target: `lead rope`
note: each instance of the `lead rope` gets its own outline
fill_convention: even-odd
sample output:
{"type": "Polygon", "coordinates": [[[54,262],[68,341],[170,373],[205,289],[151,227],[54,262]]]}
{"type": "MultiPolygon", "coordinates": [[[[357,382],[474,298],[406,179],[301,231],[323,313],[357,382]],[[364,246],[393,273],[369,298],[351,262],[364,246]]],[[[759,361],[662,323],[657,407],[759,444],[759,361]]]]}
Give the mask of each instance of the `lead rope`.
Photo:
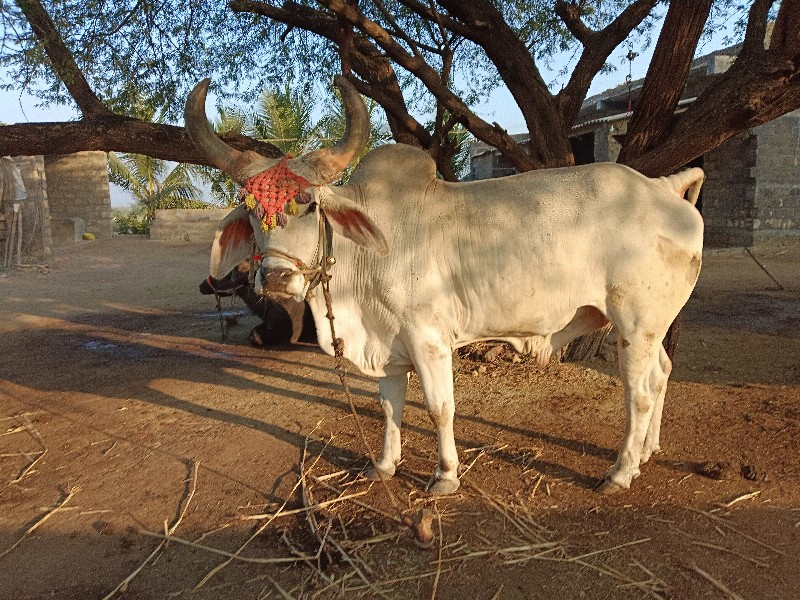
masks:
{"type": "MultiPolygon", "coordinates": [[[[339,377],[342,386],[346,396],[360,436],[374,470],[378,473],[381,482],[393,506],[398,511],[399,519],[402,523],[402,516],[399,502],[384,478],[380,476],[374,454],[368,442],[352,397],[347,379],[347,369],[344,359],[344,340],[336,336],[330,284],[331,275],[327,271],[335,262],[334,257],[330,256],[328,250],[328,245],[325,241],[322,246],[321,275],[321,284],[327,312],[326,317],[329,321],[335,360],[335,371],[339,377]]],[[[320,223],[321,239],[326,240],[325,228],[326,219],[323,212],[320,216],[320,223]]]]}
{"type": "Polygon", "coordinates": [[[221,343],[225,343],[227,335],[227,331],[221,305],[221,295],[212,287],[216,301],[216,309],[218,313],[220,325],[220,331],[221,343]]]}

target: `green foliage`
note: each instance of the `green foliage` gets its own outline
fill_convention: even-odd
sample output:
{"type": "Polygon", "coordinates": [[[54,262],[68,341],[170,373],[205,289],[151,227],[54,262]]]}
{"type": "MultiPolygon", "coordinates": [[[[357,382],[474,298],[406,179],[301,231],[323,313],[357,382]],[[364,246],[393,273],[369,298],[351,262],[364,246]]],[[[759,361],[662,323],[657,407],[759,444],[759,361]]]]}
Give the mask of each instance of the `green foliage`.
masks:
{"type": "Polygon", "coordinates": [[[208,208],[208,204],[200,200],[201,192],[194,184],[191,177],[192,166],[184,164],[179,164],[170,170],[168,162],[143,155],[129,154],[118,155],[113,152],[108,152],[109,180],[132,194],[138,201],[144,213],[144,217],[149,221],[153,219],[156,210],[176,208],[208,208]]]}
{"type": "MultiPolygon", "coordinates": [[[[214,92],[223,100],[236,97],[247,102],[254,102],[260,90],[280,88],[293,78],[308,83],[329,82],[340,66],[335,46],[326,39],[298,27],[292,28],[255,13],[232,13],[226,0],[209,0],[180,3],[151,0],[42,0],[94,91],[115,111],[133,115],[140,109],[141,98],[147,98],[153,110],[177,121],[184,99],[195,82],[206,76],[213,76],[214,92]]],[[[412,54],[416,53],[438,71],[443,67],[443,56],[435,50],[450,47],[455,51],[453,69],[454,92],[471,102],[478,100],[500,83],[496,70],[480,48],[423,19],[397,0],[359,2],[364,14],[395,34],[395,40],[412,54]]],[[[0,7],[0,68],[6,71],[6,87],[18,87],[22,84],[46,102],[70,103],[64,85],[55,76],[43,50],[14,2],[1,2],[0,7]]],[[[552,0],[495,0],[498,7],[540,64],[546,64],[558,53],[579,47],[554,13],[552,0]]],[[[622,0],[582,0],[586,24],[597,28],[611,21],[629,2],[622,0]]],[[[432,111],[435,103],[422,84],[407,72],[397,70],[412,110],[432,111]]],[[[321,9],[318,4],[302,1],[313,10],[321,9]]],[[[729,6],[734,0],[718,0],[721,5],[729,6]]]]}
{"type": "MultiPolygon", "coordinates": [[[[315,99],[309,86],[293,88],[287,82],[282,90],[262,92],[259,103],[254,111],[248,113],[239,109],[219,109],[214,129],[220,134],[235,132],[275,145],[288,155],[299,156],[311,150],[334,143],[344,135],[346,123],[344,111],[340,102],[333,102],[325,113],[316,122],[313,118],[315,99]]],[[[207,167],[193,167],[192,171],[210,186],[215,205],[222,207],[233,207],[237,202],[238,184],[219,170],[207,167]]],[[[343,174],[341,180],[346,181],[355,166],[367,151],[391,139],[387,128],[376,116],[377,103],[367,99],[368,111],[372,125],[370,138],[365,148],[343,174]]]]}
{"type": "Polygon", "coordinates": [[[112,210],[112,223],[113,231],[120,234],[149,234],[150,222],[140,207],[133,207],[125,210],[119,209],[112,210]]]}

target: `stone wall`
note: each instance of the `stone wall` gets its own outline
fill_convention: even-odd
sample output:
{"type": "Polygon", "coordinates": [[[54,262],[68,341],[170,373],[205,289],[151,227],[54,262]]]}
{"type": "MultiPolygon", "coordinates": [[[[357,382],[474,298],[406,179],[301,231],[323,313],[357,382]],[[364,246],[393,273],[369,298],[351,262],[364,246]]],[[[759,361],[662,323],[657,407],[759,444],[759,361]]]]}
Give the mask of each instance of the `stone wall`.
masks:
{"type": "Polygon", "coordinates": [[[758,241],[766,241],[771,238],[784,238],[790,236],[800,236],[800,109],[783,116],[754,130],[757,142],[754,173],[757,183],[753,209],[753,221],[754,238],[758,241]]]}
{"type": "Polygon", "coordinates": [[[93,234],[99,239],[112,237],[112,225],[109,186],[106,156],[104,152],[95,151],[63,155],[50,155],[43,157],[47,180],[47,193],[49,202],[54,245],[73,243],[85,231],[93,234]]]}
{"type": "Polygon", "coordinates": [[[702,212],[705,224],[705,247],[749,246],[753,244],[753,232],[757,211],[755,207],[756,187],[756,180],[753,166],[756,160],[757,140],[753,132],[746,132],[734,137],[704,156],[703,168],[706,174],[706,179],[702,189],[702,212]]]}
{"type": "Polygon", "coordinates": [[[157,210],[150,226],[150,238],[155,240],[205,242],[210,244],[213,240],[220,221],[232,210],[227,208],[223,209],[210,208],[208,209],[179,209],[157,210]]]}

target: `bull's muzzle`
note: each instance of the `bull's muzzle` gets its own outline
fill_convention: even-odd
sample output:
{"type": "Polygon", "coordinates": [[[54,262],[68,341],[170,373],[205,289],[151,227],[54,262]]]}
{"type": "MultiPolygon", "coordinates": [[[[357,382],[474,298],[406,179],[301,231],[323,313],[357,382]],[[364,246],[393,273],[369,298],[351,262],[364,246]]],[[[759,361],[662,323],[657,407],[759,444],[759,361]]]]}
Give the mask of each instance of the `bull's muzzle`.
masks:
{"type": "Polygon", "coordinates": [[[255,292],[261,295],[276,299],[283,298],[292,298],[299,302],[304,300],[307,286],[307,281],[305,276],[297,270],[292,268],[270,268],[262,267],[257,270],[254,284],[255,292]]]}

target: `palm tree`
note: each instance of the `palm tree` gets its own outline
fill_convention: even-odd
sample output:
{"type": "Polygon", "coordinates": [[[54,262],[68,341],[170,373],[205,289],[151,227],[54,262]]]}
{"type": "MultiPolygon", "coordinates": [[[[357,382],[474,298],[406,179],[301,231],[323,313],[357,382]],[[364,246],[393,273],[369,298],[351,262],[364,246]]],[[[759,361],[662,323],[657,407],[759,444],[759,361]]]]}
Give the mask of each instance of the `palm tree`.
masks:
{"type": "Polygon", "coordinates": [[[201,191],[193,182],[191,177],[192,169],[190,165],[180,163],[170,170],[168,161],[137,154],[117,154],[113,152],[108,152],[109,180],[132,194],[140,202],[148,221],[152,220],[157,209],[182,208],[207,208],[208,204],[199,199],[202,195],[201,191]]]}
{"type": "Polygon", "coordinates": [[[259,103],[244,133],[259,140],[271,142],[286,154],[298,156],[320,146],[319,131],[319,123],[313,124],[313,97],[308,87],[293,90],[288,82],[282,91],[266,91],[261,94],[259,103]]]}
{"type": "MultiPolygon", "coordinates": [[[[341,104],[337,103],[315,123],[313,119],[313,96],[309,88],[294,89],[287,83],[282,91],[266,91],[262,93],[256,110],[251,113],[235,110],[218,109],[219,117],[213,128],[220,134],[232,132],[247,135],[255,139],[273,144],[286,154],[298,156],[338,139],[343,135],[346,121],[341,104]]],[[[218,205],[230,207],[236,204],[237,184],[222,172],[209,167],[194,167],[194,172],[207,182],[218,205]]],[[[373,125],[370,140],[362,153],[341,177],[344,182],[360,158],[373,147],[389,140],[390,136],[384,125],[373,125]]],[[[371,120],[377,105],[374,101],[369,101],[368,108],[371,120]]]]}

